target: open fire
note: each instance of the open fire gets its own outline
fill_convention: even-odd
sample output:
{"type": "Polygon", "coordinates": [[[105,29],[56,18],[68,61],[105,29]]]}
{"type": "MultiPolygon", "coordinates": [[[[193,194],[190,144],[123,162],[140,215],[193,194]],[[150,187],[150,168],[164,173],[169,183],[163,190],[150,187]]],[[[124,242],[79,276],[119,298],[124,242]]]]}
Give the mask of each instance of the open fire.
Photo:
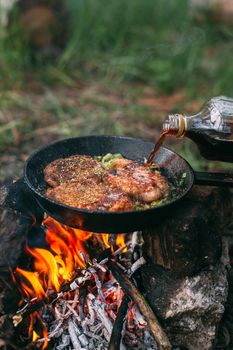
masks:
{"type": "MultiPolygon", "coordinates": [[[[224,315],[227,322],[232,310],[226,301],[228,294],[226,268],[220,261],[221,253],[221,224],[228,222],[232,209],[226,199],[226,192],[195,190],[181,211],[177,209],[168,221],[160,225],[156,230],[143,231],[120,236],[120,244],[117,235],[99,235],[72,229],[60,224],[48,217],[41,223],[43,212],[25,191],[22,180],[15,184],[2,189],[3,211],[0,222],[2,238],[1,242],[0,277],[1,290],[0,297],[0,342],[4,349],[44,349],[51,350],[96,349],[121,350],[125,348],[132,349],[171,349],[171,344],[156,322],[154,313],[158,315],[174,347],[183,348],[210,349],[217,340],[220,345],[226,342],[229,336],[221,333],[217,336],[217,328],[223,315],[224,305],[230,311],[224,315]],[[145,241],[142,254],[142,236],[145,241]],[[32,214],[36,218],[33,226],[32,214]],[[217,220],[213,227],[213,217],[217,220]],[[25,251],[25,241],[28,245],[25,251]]],[[[225,265],[229,263],[227,247],[223,246],[226,259],[225,265]]],[[[225,331],[225,322],[221,329],[225,331]]]]}
{"type": "Polygon", "coordinates": [[[126,346],[137,349],[142,349],[146,348],[157,349],[156,344],[148,329],[145,319],[134,301],[130,300],[123,291],[119,282],[114,276],[108,264],[110,259],[122,273],[129,277],[145,262],[141,255],[142,239],[138,232],[128,235],[126,244],[124,234],[113,235],[105,234],[95,234],[77,229],[70,228],[59,223],[50,217],[46,217],[42,224],[45,229],[47,248],[36,248],[26,247],[27,255],[33,261],[30,270],[17,267],[13,276],[22,297],[19,304],[19,309],[13,317],[14,325],[24,324],[27,329],[28,336],[38,349],[64,349],[103,349],[112,348],[109,344],[115,342],[114,327],[120,331],[121,344],[117,341],[123,350],[126,346]],[[121,313],[122,320],[119,326],[119,317],[121,313]]]}
{"type": "MultiPolygon", "coordinates": [[[[75,272],[81,268],[87,268],[87,265],[91,263],[85,244],[93,237],[93,233],[76,229],[65,227],[50,217],[49,217],[44,220],[43,225],[46,229],[46,240],[49,245],[49,249],[36,248],[30,249],[28,245],[26,248],[27,252],[34,258],[34,272],[24,270],[17,267],[16,272],[20,278],[20,283],[24,293],[27,298],[32,298],[36,296],[39,299],[45,297],[50,290],[60,291],[60,286],[69,281],[73,278],[75,272]]],[[[112,252],[115,246],[109,243],[109,234],[99,234],[95,237],[107,248],[111,248],[112,252]]],[[[124,234],[119,234],[116,239],[115,245],[120,248],[125,246],[124,239],[124,234]]]]}

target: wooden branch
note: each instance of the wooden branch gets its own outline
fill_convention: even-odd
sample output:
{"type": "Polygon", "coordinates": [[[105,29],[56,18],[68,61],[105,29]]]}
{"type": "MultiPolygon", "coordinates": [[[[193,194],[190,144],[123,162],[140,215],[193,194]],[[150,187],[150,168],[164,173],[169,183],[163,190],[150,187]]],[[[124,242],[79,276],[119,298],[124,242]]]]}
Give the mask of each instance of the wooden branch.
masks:
{"type": "Polygon", "coordinates": [[[160,350],[171,350],[172,346],[166,334],[161,327],[157,318],[145,299],[138,290],[134,284],[119,268],[112,260],[106,263],[113,275],[120,285],[122,289],[137,305],[143,315],[152,334],[160,350]]]}
{"type": "Polygon", "coordinates": [[[77,277],[77,274],[73,279],[62,286],[60,292],[57,293],[55,292],[50,295],[46,298],[39,300],[36,298],[33,299],[26,304],[12,316],[13,323],[16,328],[21,322],[21,321],[27,317],[32,313],[38,310],[43,306],[45,305],[52,304],[63,296],[70,291],[75,289],[84,283],[89,279],[89,275],[87,276],[81,276],[77,277]]]}
{"type": "Polygon", "coordinates": [[[116,319],[114,323],[108,348],[108,350],[120,350],[120,346],[122,337],[122,331],[124,323],[125,318],[126,318],[130,302],[130,300],[126,294],[125,294],[123,298],[119,309],[117,315],[116,319]]]}

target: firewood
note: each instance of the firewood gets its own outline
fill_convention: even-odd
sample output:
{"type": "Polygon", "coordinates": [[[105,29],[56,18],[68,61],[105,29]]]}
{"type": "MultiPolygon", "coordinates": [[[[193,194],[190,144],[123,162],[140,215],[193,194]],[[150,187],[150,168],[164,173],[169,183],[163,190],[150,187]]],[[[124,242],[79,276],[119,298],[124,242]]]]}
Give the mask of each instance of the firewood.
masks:
{"type": "Polygon", "coordinates": [[[167,336],[163,330],[157,318],[145,299],[138,290],[134,284],[118,267],[114,262],[110,260],[107,264],[112,273],[114,277],[118,282],[121,286],[123,290],[137,305],[139,309],[144,317],[151,332],[158,345],[161,350],[170,350],[172,347],[170,342],[167,336]]]}
{"type": "Polygon", "coordinates": [[[127,315],[128,307],[129,309],[130,300],[127,295],[124,295],[115,321],[113,327],[111,336],[109,344],[108,350],[120,350],[121,341],[122,337],[122,331],[124,324],[125,319],[127,315]]]}

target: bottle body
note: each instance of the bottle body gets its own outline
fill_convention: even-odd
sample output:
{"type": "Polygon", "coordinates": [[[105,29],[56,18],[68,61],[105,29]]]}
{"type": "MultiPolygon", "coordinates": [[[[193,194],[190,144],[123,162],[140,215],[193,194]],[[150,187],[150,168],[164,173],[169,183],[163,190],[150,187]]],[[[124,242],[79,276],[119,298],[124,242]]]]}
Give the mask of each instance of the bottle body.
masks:
{"type": "Polygon", "coordinates": [[[179,114],[169,116],[163,126],[163,130],[169,135],[173,135],[179,138],[182,137],[187,137],[193,140],[199,148],[201,154],[208,159],[219,160],[233,162],[233,99],[222,96],[213,98],[206,103],[198,114],[190,116],[179,114]]]}

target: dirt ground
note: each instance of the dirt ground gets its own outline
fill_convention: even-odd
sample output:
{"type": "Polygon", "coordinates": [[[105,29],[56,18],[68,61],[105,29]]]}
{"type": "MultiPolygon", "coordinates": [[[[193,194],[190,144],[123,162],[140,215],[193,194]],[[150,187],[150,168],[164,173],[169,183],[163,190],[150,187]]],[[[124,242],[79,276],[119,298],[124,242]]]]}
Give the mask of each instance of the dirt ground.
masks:
{"type": "Polygon", "coordinates": [[[162,123],[167,114],[183,109],[191,113],[198,110],[200,106],[200,101],[189,101],[182,90],[168,96],[159,95],[151,88],[138,84],[122,86],[116,89],[97,82],[80,83],[72,87],[62,87],[58,86],[49,89],[33,81],[27,89],[14,91],[0,91],[0,165],[0,181],[4,182],[21,176],[24,162],[31,153],[39,147],[62,138],[94,134],[127,135],[155,141],[158,137],[162,127],[162,123]]]}
{"type": "MultiPolygon", "coordinates": [[[[152,88],[138,83],[121,85],[112,87],[101,82],[95,81],[88,81],[65,87],[61,86],[47,87],[35,81],[30,81],[24,89],[0,91],[0,183],[7,182],[22,176],[24,163],[30,154],[38,148],[57,140],[70,137],[99,134],[137,137],[155,142],[159,136],[162,129],[162,123],[168,114],[182,111],[188,114],[196,113],[200,110],[203,100],[191,100],[184,91],[180,90],[168,95],[161,95],[152,88]]],[[[233,170],[233,165],[216,162],[209,162],[200,156],[196,146],[190,140],[181,140],[171,139],[166,141],[166,145],[177,151],[189,161],[195,169],[204,170],[222,169],[227,170],[233,170]]]]}

